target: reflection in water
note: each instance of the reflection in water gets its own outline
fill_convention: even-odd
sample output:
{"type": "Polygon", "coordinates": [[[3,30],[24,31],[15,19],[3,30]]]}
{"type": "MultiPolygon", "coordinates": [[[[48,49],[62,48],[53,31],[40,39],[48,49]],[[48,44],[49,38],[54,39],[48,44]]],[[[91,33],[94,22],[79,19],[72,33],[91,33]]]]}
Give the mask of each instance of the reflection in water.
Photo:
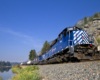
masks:
{"type": "Polygon", "coordinates": [[[14,75],[11,70],[12,67],[0,67],[0,76],[3,78],[0,80],[8,80],[12,78],[13,75],[14,77],[14,75]]]}
{"type": "Polygon", "coordinates": [[[0,67],[0,72],[4,73],[3,72],[5,71],[7,72],[12,68],[10,67],[0,67]]]}

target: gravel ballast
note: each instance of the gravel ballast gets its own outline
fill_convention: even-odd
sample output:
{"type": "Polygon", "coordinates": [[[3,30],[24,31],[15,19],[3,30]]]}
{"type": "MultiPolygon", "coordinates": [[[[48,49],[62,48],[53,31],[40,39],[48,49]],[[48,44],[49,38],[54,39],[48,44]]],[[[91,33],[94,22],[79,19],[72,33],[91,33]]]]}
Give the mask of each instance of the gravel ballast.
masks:
{"type": "Polygon", "coordinates": [[[100,80],[100,61],[97,61],[93,62],[84,62],[74,63],[70,63],[56,64],[41,65],[38,65],[39,69],[40,67],[39,71],[40,75],[44,76],[45,77],[41,80],[100,80]]]}

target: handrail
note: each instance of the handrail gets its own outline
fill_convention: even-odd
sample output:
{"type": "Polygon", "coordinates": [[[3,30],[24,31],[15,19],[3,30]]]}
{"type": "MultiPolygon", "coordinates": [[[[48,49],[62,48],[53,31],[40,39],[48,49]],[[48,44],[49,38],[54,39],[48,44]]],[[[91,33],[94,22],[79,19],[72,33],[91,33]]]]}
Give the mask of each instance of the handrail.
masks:
{"type": "Polygon", "coordinates": [[[99,45],[97,41],[94,36],[93,37],[97,44],[98,47],[99,45]]]}

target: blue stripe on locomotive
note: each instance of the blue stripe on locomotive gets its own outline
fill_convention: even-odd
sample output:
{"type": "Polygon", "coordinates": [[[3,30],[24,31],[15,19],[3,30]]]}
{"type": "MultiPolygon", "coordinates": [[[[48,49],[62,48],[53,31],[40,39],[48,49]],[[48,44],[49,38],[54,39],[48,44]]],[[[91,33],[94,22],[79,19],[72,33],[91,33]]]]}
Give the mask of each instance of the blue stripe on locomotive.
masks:
{"type": "Polygon", "coordinates": [[[45,60],[50,57],[54,55],[55,54],[56,54],[61,51],[67,48],[68,48],[69,45],[73,45],[82,44],[89,44],[89,41],[88,36],[86,31],[82,30],[75,30],[71,32],[70,35],[70,42],[69,39],[69,33],[68,35],[67,33],[65,37],[64,34],[60,34],[62,35],[62,39],[60,39],[60,36],[58,42],[56,42],[56,44],[47,52],[49,53],[43,54],[43,55],[39,57],[39,61],[45,60]],[[84,36],[84,40],[83,38],[84,36]]]}

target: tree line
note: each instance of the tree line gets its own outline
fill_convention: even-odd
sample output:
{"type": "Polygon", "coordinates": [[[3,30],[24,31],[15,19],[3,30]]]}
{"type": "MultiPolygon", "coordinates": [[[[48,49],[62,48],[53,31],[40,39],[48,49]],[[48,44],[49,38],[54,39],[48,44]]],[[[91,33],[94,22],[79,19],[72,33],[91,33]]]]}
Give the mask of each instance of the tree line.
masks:
{"type": "MultiPolygon", "coordinates": [[[[49,45],[48,41],[44,41],[46,42],[44,43],[39,55],[40,56],[46,53],[46,51],[48,51],[49,46],[50,48],[50,43],[49,45]]],[[[29,56],[29,60],[33,60],[35,58],[39,56],[36,54],[36,50],[34,48],[32,51],[31,49],[29,56]]]]}
{"type": "Polygon", "coordinates": [[[11,66],[11,63],[7,61],[8,62],[2,61],[0,61],[0,67],[9,66],[11,66]]]}

